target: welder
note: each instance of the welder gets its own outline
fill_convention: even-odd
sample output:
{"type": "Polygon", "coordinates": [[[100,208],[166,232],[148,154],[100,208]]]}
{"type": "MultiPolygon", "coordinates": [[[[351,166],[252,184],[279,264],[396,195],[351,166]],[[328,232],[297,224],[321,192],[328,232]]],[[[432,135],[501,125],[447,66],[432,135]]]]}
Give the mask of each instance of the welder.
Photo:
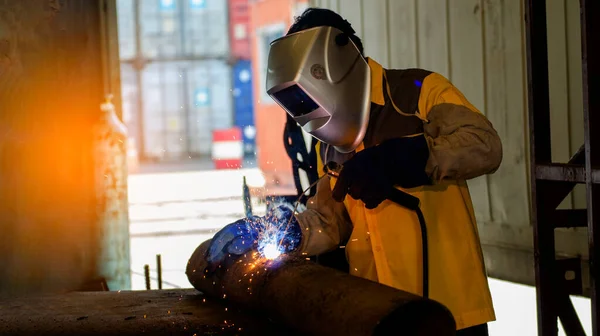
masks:
{"type": "MultiPolygon", "coordinates": [[[[277,207],[270,215],[285,232],[285,253],[311,256],[322,254],[344,244],[351,274],[419,295],[425,294],[448,307],[456,319],[458,335],[488,335],[487,323],[495,318],[473,207],[466,180],[496,172],[502,160],[502,145],[497,133],[488,119],[447,79],[440,74],[422,69],[385,69],[374,60],[364,56],[362,43],[349,23],[334,11],[309,7],[293,24],[286,35],[271,44],[267,77],[267,93],[306,131],[319,141],[317,145],[319,172],[325,174],[324,166],[332,162],[342,167],[337,178],[325,175],[318,181],[316,194],[308,200],[306,210],[296,213],[285,207],[277,207]],[[389,200],[398,190],[418,199],[418,212],[389,200]],[[423,250],[427,251],[428,281],[424,281],[423,250]],[[426,224],[428,247],[424,250],[421,227],[426,224]]],[[[241,254],[254,247],[257,229],[264,218],[252,217],[229,225],[216,234],[207,257],[212,266],[219,264],[226,254],[241,254]]]]}

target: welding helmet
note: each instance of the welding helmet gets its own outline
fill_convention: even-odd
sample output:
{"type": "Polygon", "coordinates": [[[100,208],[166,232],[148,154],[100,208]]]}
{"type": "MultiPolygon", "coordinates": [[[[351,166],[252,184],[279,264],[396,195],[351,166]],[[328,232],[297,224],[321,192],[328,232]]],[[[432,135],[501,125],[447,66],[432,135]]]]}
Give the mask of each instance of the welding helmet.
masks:
{"type": "Polygon", "coordinates": [[[370,69],[367,62],[349,36],[336,28],[324,26],[305,30],[282,37],[272,42],[269,54],[266,86],[268,95],[279,105],[307,132],[319,140],[334,147],[338,152],[347,153],[354,151],[363,140],[368,125],[370,101],[370,69]]]}

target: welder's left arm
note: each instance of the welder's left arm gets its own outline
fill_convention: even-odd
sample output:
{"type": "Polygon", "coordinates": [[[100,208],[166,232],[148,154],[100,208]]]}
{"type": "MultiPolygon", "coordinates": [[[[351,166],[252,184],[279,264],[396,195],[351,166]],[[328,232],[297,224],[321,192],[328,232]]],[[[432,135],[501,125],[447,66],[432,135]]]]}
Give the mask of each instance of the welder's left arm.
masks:
{"type": "Polygon", "coordinates": [[[433,181],[450,180],[468,180],[482,175],[494,173],[499,167],[502,160],[502,146],[500,138],[489,120],[470,103],[457,88],[442,76],[434,73],[425,79],[419,105],[421,111],[427,111],[425,116],[428,122],[424,124],[425,137],[429,148],[429,155],[426,166],[426,173],[433,181]]]}
{"type": "Polygon", "coordinates": [[[485,116],[478,111],[452,84],[441,75],[434,73],[423,80],[419,102],[419,112],[428,120],[424,124],[424,134],[418,134],[391,139],[361,151],[345,163],[332,194],[334,199],[340,202],[344,200],[347,195],[363,201],[367,209],[374,209],[384,200],[390,196],[394,186],[405,188],[413,188],[431,184],[436,181],[447,180],[466,180],[497,171],[502,159],[502,148],[499,136],[485,116]]]}

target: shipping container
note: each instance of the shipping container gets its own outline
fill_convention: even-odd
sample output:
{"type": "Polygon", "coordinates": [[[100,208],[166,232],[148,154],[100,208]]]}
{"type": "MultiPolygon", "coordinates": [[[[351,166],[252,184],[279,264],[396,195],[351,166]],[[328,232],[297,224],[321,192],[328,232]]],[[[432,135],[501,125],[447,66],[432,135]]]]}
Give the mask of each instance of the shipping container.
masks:
{"type": "Polygon", "coordinates": [[[230,45],[230,51],[232,58],[240,60],[249,60],[251,57],[250,23],[249,0],[229,0],[229,23],[230,45]]]}
{"type": "Polygon", "coordinates": [[[244,147],[244,153],[245,157],[255,157],[255,142],[256,132],[254,120],[253,91],[253,86],[251,62],[247,60],[242,60],[237,62],[233,69],[233,88],[235,125],[239,127],[242,131],[244,147]]]}
{"type": "Polygon", "coordinates": [[[141,128],[142,154],[145,159],[166,160],[178,160],[210,155],[212,130],[230,128],[233,124],[231,89],[231,68],[226,62],[217,60],[205,61],[182,61],[149,63],[141,73],[142,97],[142,123],[141,128]]]}
{"type": "Polygon", "coordinates": [[[227,58],[229,53],[228,3],[223,0],[142,0],[138,1],[126,0],[119,0],[119,29],[121,53],[121,59],[126,60],[135,57],[136,31],[136,18],[140,18],[138,26],[141,49],[141,53],[144,58],[154,60],[179,60],[189,58],[201,59],[210,58],[227,58]]]}

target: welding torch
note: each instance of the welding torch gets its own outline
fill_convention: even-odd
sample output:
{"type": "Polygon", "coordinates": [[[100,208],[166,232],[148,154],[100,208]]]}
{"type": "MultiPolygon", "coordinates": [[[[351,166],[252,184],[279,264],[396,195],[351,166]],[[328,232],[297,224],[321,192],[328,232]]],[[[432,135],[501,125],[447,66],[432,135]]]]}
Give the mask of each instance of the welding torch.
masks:
{"type": "MultiPolygon", "coordinates": [[[[385,198],[399,205],[414,211],[417,215],[421,231],[422,243],[422,259],[423,287],[423,297],[428,299],[429,293],[429,273],[427,229],[425,219],[419,206],[420,202],[420,199],[407,193],[392,186],[391,185],[385,198]]],[[[328,175],[337,179],[343,171],[343,165],[333,161],[329,161],[323,168],[324,172],[328,175]]]]}

